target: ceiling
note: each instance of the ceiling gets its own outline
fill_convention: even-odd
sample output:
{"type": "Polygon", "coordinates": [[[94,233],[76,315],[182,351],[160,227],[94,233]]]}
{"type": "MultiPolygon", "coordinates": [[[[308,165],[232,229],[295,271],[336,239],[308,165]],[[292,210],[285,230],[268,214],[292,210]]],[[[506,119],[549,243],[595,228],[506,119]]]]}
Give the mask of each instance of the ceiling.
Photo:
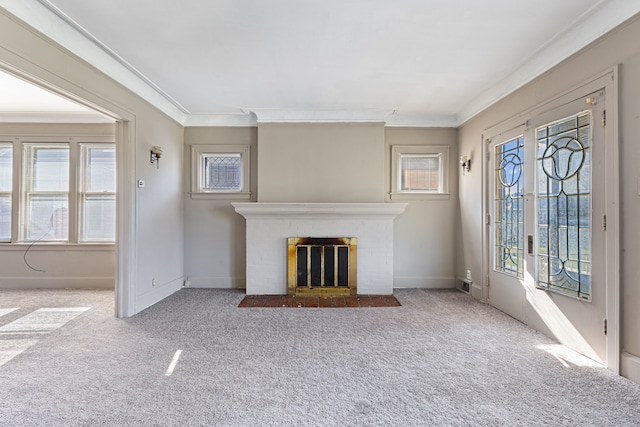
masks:
{"type": "Polygon", "coordinates": [[[507,0],[269,0],[159,0],[149,1],[114,0],[104,1],[63,0],[0,0],[0,5],[114,77],[184,125],[244,125],[262,121],[354,121],[385,120],[389,126],[457,126],[640,11],[640,0],[538,0],[534,2],[507,0]]]}

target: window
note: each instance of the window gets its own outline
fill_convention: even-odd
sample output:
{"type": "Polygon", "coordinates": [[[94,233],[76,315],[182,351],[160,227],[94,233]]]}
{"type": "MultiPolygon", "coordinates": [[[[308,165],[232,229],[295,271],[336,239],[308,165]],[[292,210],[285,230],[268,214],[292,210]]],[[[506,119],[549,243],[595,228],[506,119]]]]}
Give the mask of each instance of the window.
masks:
{"type": "Polygon", "coordinates": [[[79,200],[81,224],[79,238],[81,242],[92,241],[108,242],[115,240],[115,218],[116,214],[115,195],[116,186],[115,159],[115,147],[107,145],[87,144],[81,144],[81,184],[79,194],[79,200]]]}
{"type": "Polygon", "coordinates": [[[524,179],[523,175],[524,141],[523,135],[495,146],[494,196],[495,238],[494,269],[500,272],[513,275],[517,277],[523,277],[524,269],[524,179]]]}
{"type": "MultiPolygon", "coordinates": [[[[116,180],[115,161],[115,145],[111,142],[78,142],[68,137],[36,137],[26,142],[16,137],[13,143],[0,143],[0,242],[47,242],[64,243],[115,242],[115,184],[116,180]]],[[[98,135],[97,141],[113,140],[98,135]]]]}
{"type": "Polygon", "coordinates": [[[22,233],[21,240],[28,241],[68,241],[69,235],[69,145],[41,144],[24,144],[23,189],[23,197],[22,204],[23,208],[22,233]]]}
{"type": "Polygon", "coordinates": [[[536,137],[538,148],[537,171],[538,259],[538,286],[587,300],[591,299],[591,249],[592,234],[591,153],[591,112],[587,111],[563,120],[547,124],[536,129],[536,137]]]}
{"type": "Polygon", "coordinates": [[[422,145],[418,146],[392,146],[391,199],[399,199],[429,197],[433,195],[448,195],[448,146],[439,146],[422,145]]]}
{"type": "Polygon", "coordinates": [[[11,143],[0,143],[0,242],[11,241],[12,200],[13,170],[13,151],[11,143]]]}
{"type": "Polygon", "coordinates": [[[250,146],[220,145],[193,145],[192,150],[192,170],[191,191],[192,197],[201,196],[246,199],[250,198],[250,146]]]}

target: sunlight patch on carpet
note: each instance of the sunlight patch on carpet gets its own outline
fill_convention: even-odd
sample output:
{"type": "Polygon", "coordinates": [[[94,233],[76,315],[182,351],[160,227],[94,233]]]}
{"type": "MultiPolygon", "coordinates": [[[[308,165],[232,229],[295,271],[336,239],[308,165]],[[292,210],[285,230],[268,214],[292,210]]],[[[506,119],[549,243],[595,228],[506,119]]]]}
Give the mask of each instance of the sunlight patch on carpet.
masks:
{"type": "Polygon", "coordinates": [[[12,312],[16,310],[18,310],[18,308],[0,308],[0,317],[1,317],[12,312]]]}
{"type": "Polygon", "coordinates": [[[56,330],[86,311],[91,307],[67,307],[65,308],[41,308],[12,322],[0,327],[0,332],[27,332],[50,331],[56,330]]]}

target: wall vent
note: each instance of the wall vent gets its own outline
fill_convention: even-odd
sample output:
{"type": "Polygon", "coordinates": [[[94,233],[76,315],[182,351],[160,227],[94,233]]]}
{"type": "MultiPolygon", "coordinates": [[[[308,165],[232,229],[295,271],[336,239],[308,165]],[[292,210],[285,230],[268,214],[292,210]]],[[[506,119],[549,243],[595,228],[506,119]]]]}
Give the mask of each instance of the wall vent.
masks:
{"type": "Polygon", "coordinates": [[[472,281],[470,280],[457,277],[456,280],[456,289],[457,289],[467,294],[470,294],[472,285],[472,281]]]}

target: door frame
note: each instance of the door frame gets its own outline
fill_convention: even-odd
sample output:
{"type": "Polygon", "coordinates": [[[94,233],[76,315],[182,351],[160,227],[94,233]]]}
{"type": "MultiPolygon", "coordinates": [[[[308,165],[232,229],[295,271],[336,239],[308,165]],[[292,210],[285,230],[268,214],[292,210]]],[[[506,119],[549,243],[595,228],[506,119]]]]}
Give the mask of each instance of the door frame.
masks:
{"type": "Polygon", "coordinates": [[[114,119],[116,128],[115,142],[116,150],[116,223],[114,288],[115,292],[114,315],[121,318],[135,315],[137,266],[136,253],[137,231],[135,194],[136,136],[136,116],[131,112],[106,100],[84,88],[79,87],[31,62],[0,47],[0,70],[18,77],[28,82],[114,119]]]}
{"type": "Polygon", "coordinates": [[[601,90],[605,91],[606,126],[604,130],[605,138],[605,157],[604,161],[606,177],[605,190],[605,211],[606,219],[605,252],[606,256],[604,277],[606,282],[606,314],[607,324],[605,365],[609,370],[620,373],[620,244],[619,227],[620,223],[619,190],[620,186],[619,163],[619,122],[618,118],[619,92],[619,64],[597,75],[560,93],[556,96],[485,129],[481,137],[482,154],[484,158],[482,165],[482,186],[484,194],[482,198],[483,228],[482,239],[482,291],[483,301],[489,303],[489,272],[492,267],[492,250],[489,246],[491,229],[489,225],[489,216],[491,196],[487,151],[487,136],[495,137],[521,126],[528,127],[528,123],[532,118],[586,95],[601,90]]]}

